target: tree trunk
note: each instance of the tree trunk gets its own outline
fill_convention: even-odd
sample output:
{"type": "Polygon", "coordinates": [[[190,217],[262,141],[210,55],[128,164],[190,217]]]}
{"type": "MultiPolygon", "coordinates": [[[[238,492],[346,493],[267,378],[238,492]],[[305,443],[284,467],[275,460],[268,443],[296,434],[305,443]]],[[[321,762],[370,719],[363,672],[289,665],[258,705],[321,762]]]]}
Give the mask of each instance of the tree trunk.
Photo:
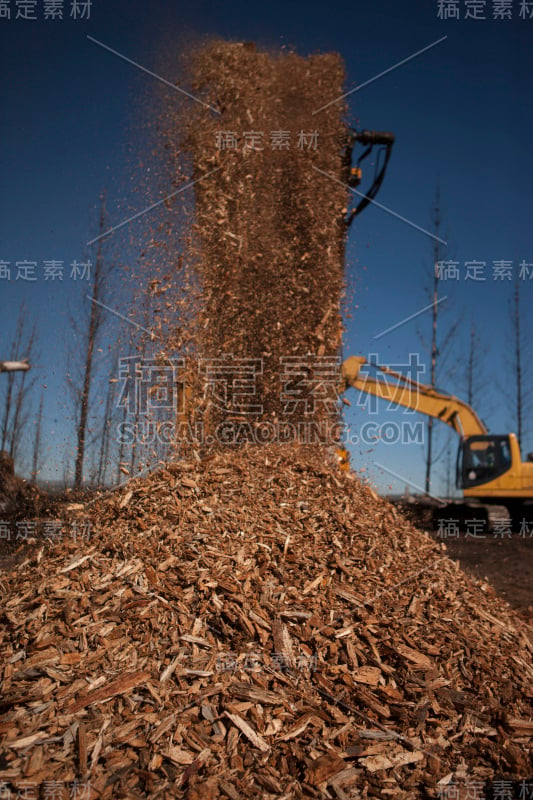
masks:
{"type": "Polygon", "coordinates": [[[41,443],[42,422],[43,410],[43,402],[44,398],[41,392],[35,435],[32,464],[32,479],[34,483],[36,481],[39,470],[39,463],[41,443]]]}
{"type": "MultiPolygon", "coordinates": [[[[431,368],[430,385],[434,388],[436,381],[436,371],[438,350],[437,345],[438,298],[439,282],[439,272],[438,263],[440,259],[440,248],[438,240],[434,240],[434,265],[433,288],[432,325],[431,350],[431,368]]],[[[428,444],[426,464],[425,487],[425,492],[429,495],[431,486],[432,449],[433,441],[433,418],[429,418],[427,426],[428,438],[428,444]]],[[[441,219],[440,214],[440,189],[437,188],[434,211],[434,230],[435,236],[439,237],[441,219]]]]}
{"type": "Polygon", "coordinates": [[[516,412],[517,428],[517,440],[521,447],[523,430],[523,406],[522,395],[523,386],[521,340],[521,328],[520,305],[519,288],[518,279],[516,279],[514,290],[514,327],[515,349],[516,412]]]}
{"type": "MultiPolygon", "coordinates": [[[[99,300],[103,267],[102,262],[102,240],[100,239],[98,244],[91,304],[90,318],[81,397],[80,417],[77,436],[77,446],[74,483],[75,488],[81,488],[83,477],[83,467],[86,443],[87,425],[89,410],[89,401],[91,385],[91,378],[95,341],[100,319],[100,312],[97,302],[99,300]]],[[[99,226],[100,236],[104,231],[105,209],[105,202],[102,201],[99,226]]]]}

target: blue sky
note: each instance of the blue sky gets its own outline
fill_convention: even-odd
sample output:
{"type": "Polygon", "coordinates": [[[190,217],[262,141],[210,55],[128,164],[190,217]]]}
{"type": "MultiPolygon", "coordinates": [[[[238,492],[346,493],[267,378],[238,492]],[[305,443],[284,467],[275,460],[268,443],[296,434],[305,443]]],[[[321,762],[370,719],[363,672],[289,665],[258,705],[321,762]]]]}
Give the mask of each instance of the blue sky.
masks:
{"type": "MultiPolygon", "coordinates": [[[[439,19],[437,1],[324,3],[158,2],[152,3],[93,0],[89,19],[70,19],[71,1],[64,0],[64,20],[44,20],[44,0],[37,0],[36,20],[16,19],[17,1],[11,0],[11,19],[0,19],[3,124],[2,129],[0,262],[11,262],[12,280],[0,279],[1,357],[7,358],[20,306],[25,302],[29,321],[38,325],[40,354],[33,372],[45,394],[46,476],[61,475],[60,452],[71,441],[65,385],[67,344],[74,338],[68,311],[86,309],[86,283],[68,278],[69,264],[92,256],[85,243],[95,234],[97,200],[105,187],[112,221],[117,223],[164,195],[164,186],[150,184],[150,154],[141,152],[149,138],[147,107],[155,79],[88,40],[89,35],[153,71],[172,70],[173,51],[182,52],[188,41],[214,34],[267,47],[294,46],[301,55],[336,50],[345,59],[348,91],[446,36],[445,40],[348,96],[352,121],[359,127],[394,131],[396,140],[386,179],[377,199],[387,210],[369,206],[351,228],[346,272],[354,289],[343,354],[375,354],[383,364],[406,365],[412,352],[427,360],[417,329],[429,336],[430,313],[421,314],[385,336],[374,337],[425,307],[432,268],[432,239],[408,223],[428,229],[436,184],[440,183],[444,238],[449,242],[443,257],[457,261],[460,279],[441,282],[443,326],[461,320],[451,359],[457,371],[442,387],[456,394],[464,394],[461,375],[473,321],[487,349],[484,365],[489,380],[481,411],[494,433],[513,429],[512,410],[504,392],[510,381],[509,311],[512,281],[493,278],[493,262],[510,262],[514,273],[522,261],[530,265],[524,273],[533,275],[530,190],[533,175],[531,86],[533,19],[521,17],[522,0],[509,3],[513,19],[493,19],[493,0],[485,2],[485,20],[465,19],[469,3],[459,0],[460,19],[439,19]],[[14,280],[15,261],[37,261],[37,282],[14,280]],[[64,282],[43,281],[43,263],[52,260],[65,262],[64,282]],[[468,261],[485,262],[485,281],[464,280],[468,261]]],[[[365,444],[352,448],[352,462],[383,491],[402,491],[408,482],[421,487],[424,473],[423,446],[415,444],[365,444]]],[[[356,407],[356,396],[346,422],[358,428],[368,420],[401,424],[413,416],[382,408],[376,416],[356,407]]],[[[531,341],[533,280],[519,280],[525,335],[531,341]]],[[[129,254],[136,237],[135,221],[116,236],[113,246],[129,254]]],[[[533,422],[530,418],[524,451],[533,450],[533,422]]],[[[442,468],[435,471],[434,492],[443,491],[442,468]]]]}

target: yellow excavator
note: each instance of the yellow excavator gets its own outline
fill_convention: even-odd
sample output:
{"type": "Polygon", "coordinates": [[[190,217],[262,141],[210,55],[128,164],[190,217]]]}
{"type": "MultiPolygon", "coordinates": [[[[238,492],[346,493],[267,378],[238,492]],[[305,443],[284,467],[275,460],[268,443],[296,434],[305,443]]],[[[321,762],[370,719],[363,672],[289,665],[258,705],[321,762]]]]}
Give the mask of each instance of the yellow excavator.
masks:
{"type": "Polygon", "coordinates": [[[411,379],[385,366],[371,364],[364,357],[351,356],[342,363],[342,392],[351,387],[440,420],[455,430],[461,438],[457,461],[456,477],[457,487],[463,490],[464,503],[450,503],[436,512],[434,517],[462,522],[471,518],[480,519],[490,526],[495,520],[502,518],[502,506],[506,517],[517,527],[525,519],[533,523],[533,453],[528,454],[528,461],[522,462],[518,440],[513,432],[501,435],[490,434],[476,413],[466,402],[411,379]],[[393,380],[380,380],[361,374],[361,367],[369,364],[388,376],[393,380]]]}

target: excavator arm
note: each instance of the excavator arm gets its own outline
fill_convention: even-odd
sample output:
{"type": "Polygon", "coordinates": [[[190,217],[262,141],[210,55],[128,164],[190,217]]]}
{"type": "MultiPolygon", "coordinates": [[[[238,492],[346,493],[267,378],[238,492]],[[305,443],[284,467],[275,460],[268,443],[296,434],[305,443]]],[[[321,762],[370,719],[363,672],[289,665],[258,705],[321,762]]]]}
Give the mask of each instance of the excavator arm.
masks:
{"type": "Polygon", "coordinates": [[[351,387],[440,420],[450,426],[463,438],[474,435],[483,435],[487,433],[487,429],[475,412],[468,404],[453,396],[439,392],[430,386],[419,383],[384,366],[372,365],[395,380],[379,380],[360,374],[361,368],[369,362],[363,357],[351,356],[342,363],[342,372],[343,390],[351,387]]]}
{"type": "MultiPolygon", "coordinates": [[[[528,510],[533,504],[533,463],[521,461],[520,447],[516,436],[512,433],[501,435],[490,434],[475,412],[468,404],[454,396],[440,392],[432,387],[417,382],[387,367],[373,364],[362,357],[349,357],[343,362],[341,392],[351,387],[440,420],[455,430],[461,437],[457,470],[458,487],[463,489],[465,502],[475,500],[490,504],[492,508],[497,504],[508,511],[516,522],[529,503],[528,510]],[[361,374],[361,369],[366,363],[393,379],[384,381],[361,374]]],[[[347,469],[341,457],[347,458],[342,450],[338,455],[342,468],[347,469]]],[[[458,510],[457,504],[450,504],[452,517],[458,510]]],[[[474,511],[479,512],[481,507],[477,504],[474,511]]]]}

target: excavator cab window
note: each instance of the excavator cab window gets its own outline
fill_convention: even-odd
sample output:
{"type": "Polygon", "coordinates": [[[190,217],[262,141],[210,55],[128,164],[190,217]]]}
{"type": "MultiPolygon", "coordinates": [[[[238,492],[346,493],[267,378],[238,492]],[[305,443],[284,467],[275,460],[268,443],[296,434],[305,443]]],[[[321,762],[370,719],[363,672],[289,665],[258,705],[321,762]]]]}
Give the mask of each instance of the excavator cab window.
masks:
{"type": "Polygon", "coordinates": [[[480,436],[471,436],[462,442],[459,453],[457,467],[457,478],[458,488],[467,488],[483,484],[493,480],[508,471],[511,466],[511,452],[508,436],[480,436]]]}

